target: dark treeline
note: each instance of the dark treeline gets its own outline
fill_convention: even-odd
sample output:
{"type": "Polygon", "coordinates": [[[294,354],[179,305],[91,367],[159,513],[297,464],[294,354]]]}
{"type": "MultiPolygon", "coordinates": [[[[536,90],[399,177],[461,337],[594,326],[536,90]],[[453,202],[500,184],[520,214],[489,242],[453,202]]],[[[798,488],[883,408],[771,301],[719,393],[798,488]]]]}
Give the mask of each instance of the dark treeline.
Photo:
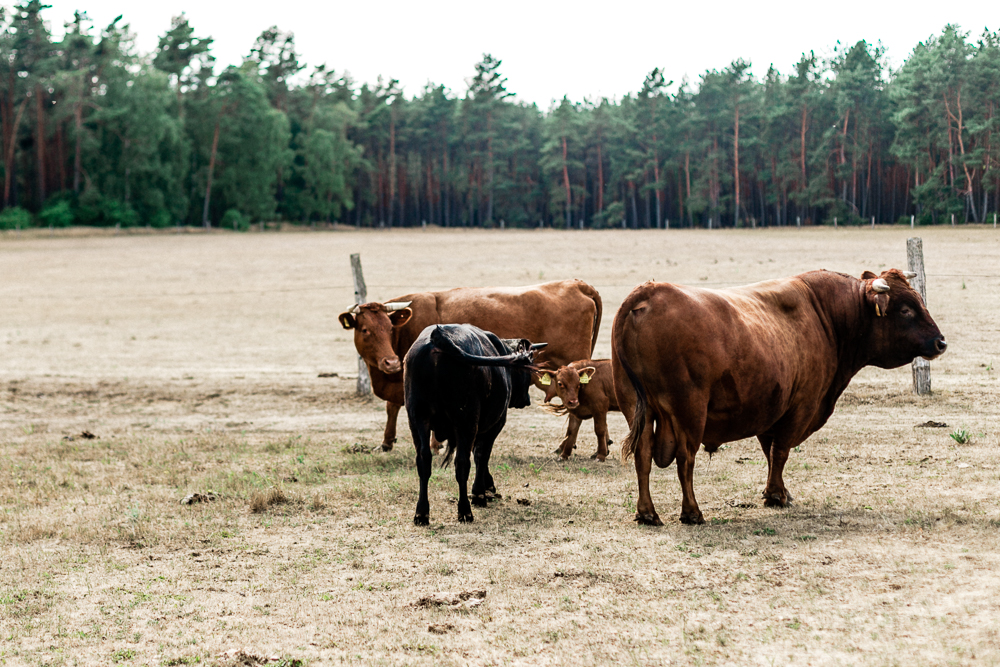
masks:
{"type": "Polygon", "coordinates": [[[921,223],[988,220],[1000,205],[1000,34],[985,32],[975,41],[954,25],[918,45],[900,69],[890,72],[882,48],[861,41],[824,59],[806,53],[787,76],[772,68],[758,80],[743,59],[676,87],[654,68],[636,93],[620,99],[577,102],[564,98],[546,111],[515,100],[495,58],[487,54],[475,65],[462,96],[434,84],[408,98],[392,78],[359,85],[323,65],[307,68],[296,51],[293,35],[271,27],[259,36],[241,65],[215,71],[211,37],[199,37],[183,15],[174,19],[153,54],[138,54],[127,26],[119,20],[98,29],[80,12],[57,41],[43,17],[46,6],[35,0],[3,10],[0,16],[0,127],[2,134],[3,207],[0,228],[32,225],[205,225],[244,228],[256,221],[337,222],[362,226],[522,226],[655,228],[685,226],[716,227],[877,222],[891,223],[914,214],[921,223]]]}

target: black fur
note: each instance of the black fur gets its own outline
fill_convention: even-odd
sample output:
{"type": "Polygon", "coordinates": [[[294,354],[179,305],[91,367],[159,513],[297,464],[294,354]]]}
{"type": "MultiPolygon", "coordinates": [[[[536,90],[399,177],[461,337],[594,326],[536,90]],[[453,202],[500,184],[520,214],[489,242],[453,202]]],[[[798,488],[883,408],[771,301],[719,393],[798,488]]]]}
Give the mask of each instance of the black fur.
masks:
{"type": "Polygon", "coordinates": [[[459,487],[458,517],[461,522],[474,521],[466,486],[471,466],[470,455],[475,457],[476,473],[472,488],[472,505],[485,506],[488,498],[497,497],[494,481],[488,467],[493,444],[505,424],[508,407],[521,408],[530,405],[528,389],[531,384],[530,368],[534,349],[530,341],[503,339],[471,325],[430,325],[418,337],[404,359],[404,395],[420,478],[420,494],[414,519],[415,525],[429,525],[429,507],[427,485],[431,472],[430,434],[432,430],[439,440],[447,440],[444,465],[454,457],[456,477],[459,487]]]}

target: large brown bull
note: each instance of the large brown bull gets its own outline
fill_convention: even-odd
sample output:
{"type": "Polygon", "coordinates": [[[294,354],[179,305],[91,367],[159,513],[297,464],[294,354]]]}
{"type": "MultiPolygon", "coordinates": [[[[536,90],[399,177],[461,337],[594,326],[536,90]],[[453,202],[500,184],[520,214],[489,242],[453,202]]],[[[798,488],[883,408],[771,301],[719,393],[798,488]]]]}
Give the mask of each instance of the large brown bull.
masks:
{"type": "Polygon", "coordinates": [[[714,290],[651,282],[638,286],[625,300],[615,316],[612,335],[614,385],[619,404],[632,429],[622,445],[623,460],[634,454],[639,488],[636,521],[661,526],[649,492],[651,461],[664,468],[676,459],[683,499],[680,521],[692,524],[705,523],[693,490],[694,459],[701,443],[710,454],[726,442],[757,436],[768,464],[768,479],[763,494],[767,506],[787,506],[791,500],[781,476],[789,451],[826,423],[838,399],[855,374],[866,365],[896,369],[917,357],[934,358],[946,351],[946,341],[903,272],[893,269],[879,275],[866,271],[860,280],[840,273],[817,271],[728,290],[714,290]]]}
{"type": "Polygon", "coordinates": [[[581,280],[566,280],[524,287],[458,288],[444,291],[409,294],[384,303],[374,302],[356,306],[338,317],[344,329],[353,329],[356,349],[368,366],[374,394],[387,402],[387,422],[381,448],[386,451],[391,450],[396,438],[397,414],[405,401],[400,361],[425,327],[434,324],[471,324],[503,338],[519,338],[547,342],[549,346],[537,355],[536,362],[560,366],[577,359],[590,357],[597,338],[602,312],[602,302],[597,290],[581,280]]]}

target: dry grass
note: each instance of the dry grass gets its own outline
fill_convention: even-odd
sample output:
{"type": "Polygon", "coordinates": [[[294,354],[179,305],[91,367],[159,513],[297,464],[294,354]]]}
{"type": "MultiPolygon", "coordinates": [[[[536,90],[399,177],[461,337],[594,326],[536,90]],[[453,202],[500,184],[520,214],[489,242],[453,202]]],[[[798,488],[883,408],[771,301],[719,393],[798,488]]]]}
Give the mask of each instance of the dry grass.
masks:
{"type": "MultiPolygon", "coordinates": [[[[758,446],[744,440],[698,462],[695,489],[709,525],[691,528],[675,522],[681,499],[673,467],[653,474],[652,493],[667,526],[649,529],[631,523],[637,489],[633,470],[576,455],[565,463],[552,453],[565,424],[536,406],[513,414],[494,451],[494,475],[503,499],[475,512],[475,524],[456,523],[454,469],[435,469],[430,485],[431,527],[412,526],[418,484],[404,418],[394,452],[368,454],[381,435],[384,406],[353,398],[351,342],[334,321],[351,290],[292,291],[302,284],[346,285],[347,252],[362,249],[373,296],[387,298],[407,289],[378,287],[387,281],[425,285],[520,283],[576,275],[600,286],[607,309],[596,355],[607,356],[612,313],[629,286],[649,277],[707,283],[747,282],[821,266],[856,273],[902,262],[906,230],[636,234],[398,233],[399,256],[376,252],[385,235],[344,233],[0,240],[0,475],[0,664],[262,664],[446,664],[788,664],[923,665],[1000,663],[1000,535],[997,332],[1000,327],[1000,281],[997,277],[1000,237],[985,229],[925,230],[931,309],[950,341],[949,353],[933,366],[935,395],[922,399],[909,394],[909,371],[866,370],[850,386],[829,425],[791,454],[785,479],[798,503],[787,511],[764,509],[760,499],[766,468],[758,446]],[[485,589],[480,605],[415,605],[430,594],[485,589]],[[219,499],[182,506],[183,496],[210,491],[219,499]],[[960,429],[972,436],[962,445],[949,435],[960,429]],[[917,428],[930,419],[947,428],[917,428]]],[[[626,429],[619,414],[609,424],[617,442],[626,429]]],[[[585,453],[594,441],[589,421],[579,442],[585,453]]]]}

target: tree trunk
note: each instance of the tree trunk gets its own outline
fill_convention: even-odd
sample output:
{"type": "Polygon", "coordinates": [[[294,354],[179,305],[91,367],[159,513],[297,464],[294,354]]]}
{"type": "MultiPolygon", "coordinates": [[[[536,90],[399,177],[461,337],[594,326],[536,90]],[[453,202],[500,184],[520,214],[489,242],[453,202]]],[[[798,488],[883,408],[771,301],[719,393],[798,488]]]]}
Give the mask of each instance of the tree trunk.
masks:
{"type": "Polygon", "coordinates": [[[806,142],[807,120],[807,106],[803,104],[800,138],[800,150],[801,172],[801,189],[805,190],[807,186],[806,157],[806,142]]]}
{"type": "Polygon", "coordinates": [[[14,162],[17,131],[25,108],[28,100],[26,97],[19,106],[9,130],[9,138],[6,145],[5,164],[4,207],[12,205],[11,198],[12,177],[15,167],[14,162]]]}
{"type": "Polygon", "coordinates": [[[566,196],[565,214],[566,220],[566,229],[571,229],[571,187],[568,174],[568,147],[566,137],[562,137],[563,161],[563,173],[566,196]]]}
{"type": "Polygon", "coordinates": [[[739,164],[739,104],[735,104],[734,129],[734,174],[735,194],[734,217],[734,227],[739,227],[740,203],[740,187],[739,164]]]}
{"type": "MultiPolygon", "coordinates": [[[[488,112],[486,121],[487,135],[487,157],[488,161],[487,166],[487,204],[486,221],[492,224],[494,199],[493,148],[492,123],[492,114],[488,112]]],[[[565,139],[564,141],[564,161],[565,159],[565,139]]]]}
{"type": "MultiPolygon", "coordinates": [[[[839,160],[839,164],[842,168],[846,163],[846,157],[845,152],[846,138],[849,120],[850,109],[846,109],[845,116],[841,140],[839,160]]],[[[844,179],[842,187],[842,200],[845,204],[847,200],[847,180],[844,179]]]]}
{"type": "Polygon", "coordinates": [[[41,85],[36,85],[36,113],[37,117],[36,156],[36,166],[39,209],[43,205],[46,198],[46,175],[45,152],[44,95],[41,85]]]}
{"type": "Polygon", "coordinates": [[[635,189],[636,191],[635,185],[633,181],[628,181],[633,213],[633,228],[638,229],[638,215],[636,198],[635,189]]]}
{"type": "Polygon", "coordinates": [[[73,156],[73,194],[80,194],[80,158],[82,149],[83,135],[83,104],[81,101],[73,111],[73,122],[76,129],[76,138],[73,156]]]}
{"type": "Polygon", "coordinates": [[[660,230],[662,222],[662,216],[660,196],[660,177],[658,163],[658,154],[655,148],[657,141],[655,133],[653,137],[654,145],[654,162],[653,166],[654,172],[654,187],[653,191],[655,196],[656,212],[656,228],[660,230]]]}
{"type": "Polygon", "coordinates": [[[59,172],[59,190],[63,192],[66,188],[65,151],[64,142],[64,134],[65,122],[60,122],[57,129],[56,140],[57,156],[59,172]]]}
{"type": "Polygon", "coordinates": [[[388,228],[394,227],[394,219],[396,195],[396,175],[395,128],[395,114],[390,110],[390,135],[389,140],[390,144],[389,167],[389,190],[388,213],[388,228]]]}
{"type": "Polygon", "coordinates": [[[601,146],[600,141],[597,146],[597,163],[598,181],[597,204],[598,215],[603,212],[603,193],[604,187],[603,166],[601,146]]]}
{"type": "Polygon", "coordinates": [[[207,177],[206,191],[204,201],[202,225],[207,229],[211,227],[209,219],[209,212],[211,192],[213,178],[217,152],[221,118],[221,114],[217,118],[214,130],[213,139],[210,155],[210,160],[207,177]]]}
{"type": "Polygon", "coordinates": [[[693,215],[690,207],[691,189],[690,166],[690,153],[689,151],[685,153],[685,163],[684,167],[686,186],[686,199],[688,203],[687,211],[689,227],[693,227],[693,215]]]}
{"type": "Polygon", "coordinates": [[[448,156],[447,146],[444,147],[443,154],[443,175],[442,179],[443,203],[443,219],[445,227],[450,227],[450,221],[449,195],[448,156]]]}

